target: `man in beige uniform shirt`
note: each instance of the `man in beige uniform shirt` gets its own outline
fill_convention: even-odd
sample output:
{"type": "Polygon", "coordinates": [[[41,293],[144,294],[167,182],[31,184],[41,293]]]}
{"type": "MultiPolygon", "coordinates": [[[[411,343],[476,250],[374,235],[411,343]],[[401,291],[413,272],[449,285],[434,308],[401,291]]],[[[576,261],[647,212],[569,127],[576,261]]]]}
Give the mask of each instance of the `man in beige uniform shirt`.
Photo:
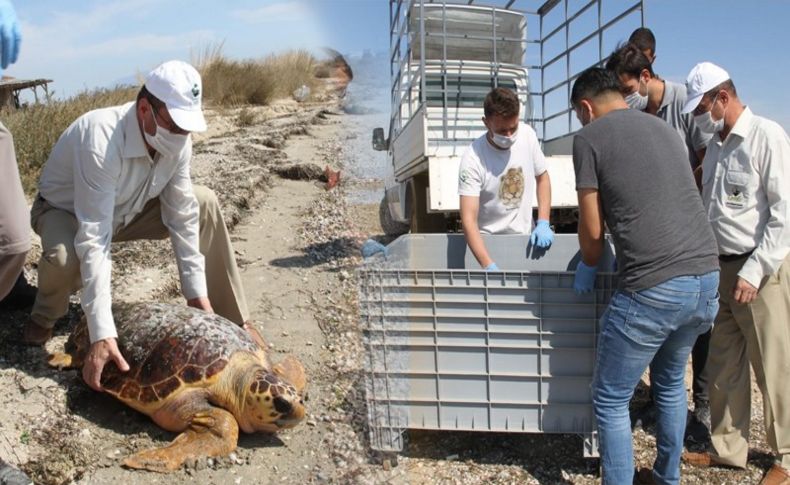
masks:
{"type": "Polygon", "coordinates": [[[248,311],[230,240],[215,194],[205,187],[193,186],[190,179],[191,133],[206,130],[201,105],[201,80],[197,71],[184,61],[168,61],[149,73],[135,103],[92,111],[80,117],[61,135],[43,169],[39,187],[40,194],[31,211],[33,229],[42,237],[42,255],[39,265],[39,290],[25,334],[27,343],[39,345],[50,339],[55,322],[67,312],[69,293],[83,286],[81,302],[87,319],[92,346],[83,368],[83,377],[93,389],[101,390],[100,375],[105,364],[112,359],[122,371],[128,367],[117,347],[117,335],[111,311],[111,275],[110,242],[171,237],[179,271],[182,291],[190,306],[217,313],[246,328],[259,339],[254,327],[247,322],[248,311]]]}
{"type": "Polygon", "coordinates": [[[740,100],[727,72],[713,64],[705,62],[694,67],[687,80],[688,98],[683,111],[695,113],[695,122],[701,129],[714,134],[702,164],[703,199],[718,242],[721,268],[720,293],[720,309],[713,328],[707,367],[709,372],[713,451],[709,453],[687,453],[684,458],[688,463],[699,466],[725,465],[745,468],[747,462],[750,421],[750,362],[763,397],[767,440],[776,455],[776,462],[761,481],[765,485],[790,484],[790,230],[788,216],[790,201],[790,138],[778,123],[755,115],[740,100]]]}

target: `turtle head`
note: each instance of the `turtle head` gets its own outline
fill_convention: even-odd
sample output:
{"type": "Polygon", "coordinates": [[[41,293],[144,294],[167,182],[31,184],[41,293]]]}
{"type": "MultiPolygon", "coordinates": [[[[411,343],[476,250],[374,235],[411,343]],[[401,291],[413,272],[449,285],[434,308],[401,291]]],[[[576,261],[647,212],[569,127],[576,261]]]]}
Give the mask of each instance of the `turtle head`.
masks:
{"type": "Polygon", "coordinates": [[[296,388],[275,374],[260,369],[254,373],[246,392],[244,412],[245,422],[239,424],[245,432],[276,432],[282,429],[292,428],[304,419],[305,415],[304,400],[296,388]]]}

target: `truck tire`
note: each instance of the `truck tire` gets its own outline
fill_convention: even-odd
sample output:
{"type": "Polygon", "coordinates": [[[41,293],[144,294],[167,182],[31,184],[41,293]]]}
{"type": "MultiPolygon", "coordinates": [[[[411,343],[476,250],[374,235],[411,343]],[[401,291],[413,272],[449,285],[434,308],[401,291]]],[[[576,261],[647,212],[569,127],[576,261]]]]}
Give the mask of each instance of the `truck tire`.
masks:
{"type": "Polygon", "coordinates": [[[386,194],[380,202],[379,215],[380,224],[384,234],[388,236],[396,237],[405,234],[409,231],[409,225],[397,221],[393,218],[388,205],[386,194]]]}
{"type": "Polygon", "coordinates": [[[443,214],[439,213],[428,213],[427,189],[428,187],[428,173],[424,172],[415,176],[412,180],[412,185],[410,193],[411,200],[410,227],[411,233],[447,233],[447,221],[443,214]]]}

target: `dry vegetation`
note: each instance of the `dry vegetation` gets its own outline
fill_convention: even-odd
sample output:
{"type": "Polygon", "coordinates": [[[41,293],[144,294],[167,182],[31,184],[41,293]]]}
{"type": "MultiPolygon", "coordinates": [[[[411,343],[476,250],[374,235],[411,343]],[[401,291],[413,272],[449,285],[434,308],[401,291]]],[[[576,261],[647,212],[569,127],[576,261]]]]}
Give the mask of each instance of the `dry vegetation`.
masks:
{"type": "MultiPolygon", "coordinates": [[[[220,108],[270,104],[273,100],[290,96],[299,86],[306,85],[314,91],[316,84],[316,70],[320,65],[309,52],[298,50],[270,56],[257,60],[230,60],[222,54],[222,44],[207,48],[192,62],[198,67],[203,79],[205,104],[210,107],[220,108]]],[[[28,194],[33,194],[41,169],[58,137],[79,116],[91,110],[125,103],[134,100],[139,88],[125,86],[112,89],[102,89],[84,92],[65,100],[51,100],[19,110],[8,110],[2,113],[2,120],[14,137],[17,159],[23,184],[28,194]]],[[[255,123],[254,112],[243,109],[236,120],[242,127],[255,123]]]]}
{"type": "Polygon", "coordinates": [[[22,110],[9,110],[2,113],[2,121],[13,135],[18,165],[23,184],[27,193],[31,193],[35,188],[41,167],[46,160],[52,147],[65,129],[81,115],[91,110],[125,103],[134,99],[138,88],[124,87],[113,89],[102,89],[89,92],[84,92],[65,100],[51,100],[47,103],[32,105],[22,110]]]}

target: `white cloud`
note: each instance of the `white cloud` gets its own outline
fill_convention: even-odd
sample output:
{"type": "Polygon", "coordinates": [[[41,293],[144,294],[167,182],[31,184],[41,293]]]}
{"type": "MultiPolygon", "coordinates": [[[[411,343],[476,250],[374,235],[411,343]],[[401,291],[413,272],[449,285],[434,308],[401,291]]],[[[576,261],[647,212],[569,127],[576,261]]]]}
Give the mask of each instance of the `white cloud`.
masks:
{"type": "Polygon", "coordinates": [[[235,10],[230,13],[231,17],[235,18],[244,22],[254,24],[288,22],[306,20],[307,17],[312,17],[312,12],[307,8],[305,4],[299,1],[282,1],[284,2],[274,3],[253,9],[239,9],[235,10]]]}

